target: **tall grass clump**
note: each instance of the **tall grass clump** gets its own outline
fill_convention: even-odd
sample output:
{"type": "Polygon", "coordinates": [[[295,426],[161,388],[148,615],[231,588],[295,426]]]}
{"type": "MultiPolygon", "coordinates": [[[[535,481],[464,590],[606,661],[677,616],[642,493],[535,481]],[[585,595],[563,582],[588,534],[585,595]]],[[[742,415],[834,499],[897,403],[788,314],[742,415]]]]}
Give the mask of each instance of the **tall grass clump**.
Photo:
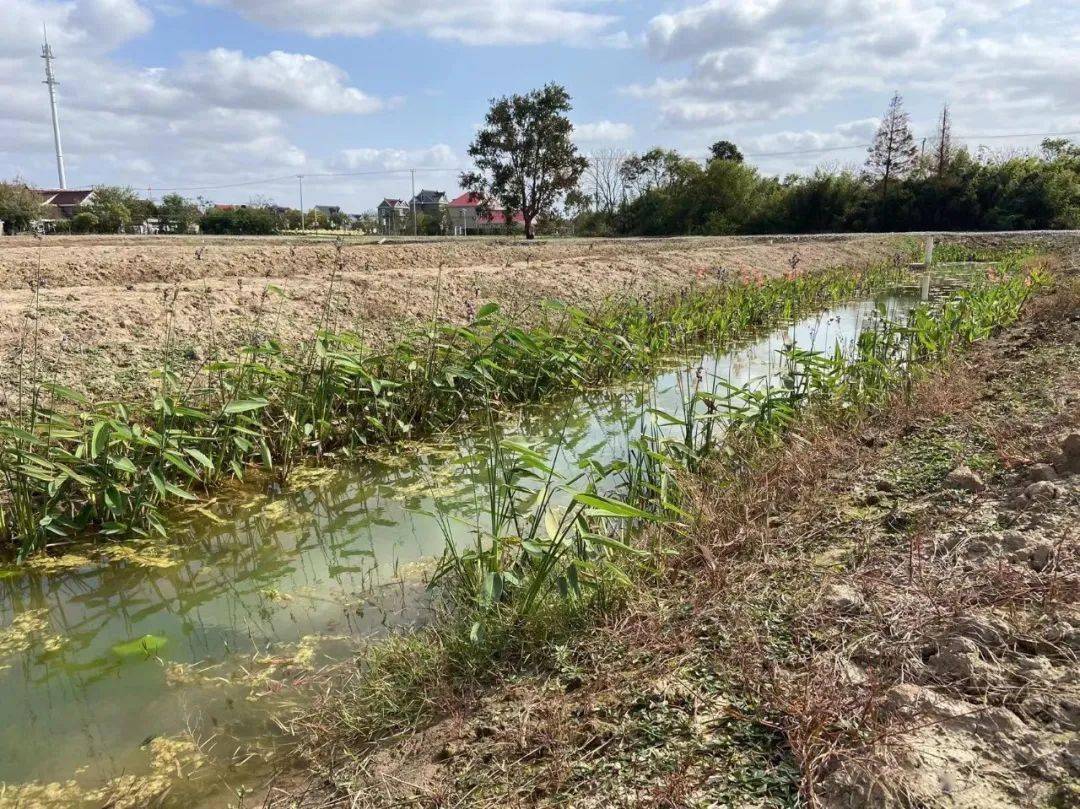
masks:
{"type": "MultiPolygon", "coordinates": [[[[162,507],[171,502],[194,501],[225,478],[241,479],[255,468],[284,482],[296,465],[331,454],[348,455],[368,446],[443,430],[477,410],[531,401],[553,392],[643,373],[672,354],[706,340],[720,344],[825,305],[878,290],[899,276],[897,266],[798,274],[794,267],[784,278],[767,279],[747,275],[730,284],[696,287],[673,296],[608,301],[591,311],[554,301],[546,303],[532,328],[521,328],[492,303],[482,306],[468,325],[432,322],[386,350],[372,351],[356,333],[324,329],[296,351],[252,328],[252,338],[232,360],[212,359],[192,378],[184,380],[167,364],[156,375],[158,390],[149,403],[99,402],[37,378],[31,380],[32,394],[13,417],[0,421],[0,537],[24,554],[88,531],[109,538],[167,532],[162,507]]],[[[268,286],[264,298],[285,293],[268,286]]]]}
{"type": "Polygon", "coordinates": [[[891,394],[910,391],[912,381],[960,349],[1015,321],[1042,277],[1008,261],[1001,272],[940,302],[922,304],[895,320],[883,310],[851,341],[817,353],[786,346],[772,377],[736,387],[727,380],[710,381],[689,369],[681,383],[682,402],[673,413],[645,405],[647,418],[624,458],[602,465],[584,461],[570,473],[557,472],[557,459],[491,433],[484,444],[458,461],[481,486],[474,521],[454,526],[455,518],[443,514],[447,548],[433,583],[447,608],[428,630],[379,643],[334,691],[327,704],[301,721],[335,754],[411,728],[454,703],[457,693],[503,666],[551,655],[597,618],[616,610],[642,582],[663,583],[663,567],[694,535],[688,481],[697,469],[734,474],[745,461],[738,451],[775,446],[808,411],[832,421],[864,415],[885,404],[891,394]]]}
{"type": "Polygon", "coordinates": [[[785,346],[775,376],[737,387],[726,380],[707,381],[699,371],[679,380],[682,403],[675,413],[649,406],[641,434],[629,443],[627,457],[601,465],[587,460],[570,476],[555,471],[560,450],[551,458],[517,442],[498,439],[493,430],[489,447],[461,459],[487,496],[478,506],[476,523],[467,526],[472,545],[459,547],[451,517],[442,515],[447,550],[435,582],[452,579],[451,592],[464,599],[468,611],[477,616],[471,631],[477,641],[489,619],[501,625],[522,625],[554,598],[568,607],[604,608],[609,592],[631,582],[619,563],[647,554],[639,543],[640,528],[656,524],[680,525],[693,520],[684,510],[679,482],[742,435],[764,442],[777,442],[800,415],[810,406],[835,419],[879,406],[898,388],[906,391],[923,370],[947,360],[952,353],[1015,321],[1041,275],[1024,273],[1016,265],[940,302],[920,304],[898,321],[881,308],[850,343],[823,353],[785,346]]]}

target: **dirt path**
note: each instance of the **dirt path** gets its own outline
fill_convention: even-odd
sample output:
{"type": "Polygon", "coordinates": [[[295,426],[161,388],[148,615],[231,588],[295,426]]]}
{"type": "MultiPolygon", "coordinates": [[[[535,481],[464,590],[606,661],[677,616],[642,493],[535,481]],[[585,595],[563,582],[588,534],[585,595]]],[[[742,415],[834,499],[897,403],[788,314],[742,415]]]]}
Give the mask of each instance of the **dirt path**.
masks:
{"type": "Polygon", "coordinates": [[[340,251],[325,241],[269,239],[222,239],[65,237],[45,240],[7,239],[0,242],[0,407],[14,407],[21,357],[42,356],[45,377],[98,397],[129,396],[146,389],[150,371],[162,365],[167,339],[171,339],[171,363],[184,374],[212,356],[227,356],[254,335],[273,334],[289,342],[310,338],[320,325],[358,331],[373,345],[383,344],[431,316],[440,282],[439,316],[461,322],[482,303],[492,299],[525,316],[541,299],[553,297],[587,306],[614,295],[663,293],[745,272],[777,273],[785,270],[796,252],[802,269],[880,262],[898,251],[896,240],[880,237],[768,239],[569,240],[525,245],[521,242],[456,240],[434,243],[345,244],[340,251]]]}
{"type": "Polygon", "coordinates": [[[1080,772],[1080,546],[1080,292],[1074,289],[1034,302],[1023,321],[919,384],[913,398],[851,428],[812,424],[745,480],[700,492],[695,547],[618,619],[479,693],[440,695],[448,718],[388,745],[364,760],[269,795],[268,806],[329,806],[346,794],[351,806],[643,806],[786,805],[800,799],[819,806],[1045,807],[1078,805],[1080,772]]]}

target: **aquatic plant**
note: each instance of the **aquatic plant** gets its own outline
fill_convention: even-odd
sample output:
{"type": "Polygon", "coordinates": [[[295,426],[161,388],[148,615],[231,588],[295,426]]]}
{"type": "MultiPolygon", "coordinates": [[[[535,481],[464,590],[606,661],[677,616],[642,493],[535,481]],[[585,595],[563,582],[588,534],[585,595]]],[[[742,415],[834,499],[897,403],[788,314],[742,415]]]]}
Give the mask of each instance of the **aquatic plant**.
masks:
{"type": "Polygon", "coordinates": [[[920,304],[902,319],[891,319],[883,306],[850,344],[838,344],[826,353],[785,345],[775,377],[738,385],[691,368],[677,376],[682,403],[675,413],[649,406],[641,434],[629,443],[628,457],[605,465],[588,462],[569,479],[556,472],[557,447],[552,458],[520,443],[500,439],[493,428],[489,445],[463,457],[488,498],[470,529],[473,545],[459,548],[450,515],[440,514],[447,550],[433,584],[464,602],[464,614],[473,616],[469,636],[484,646],[483,631],[491,622],[505,629],[531,621],[539,614],[551,614],[553,598],[563,616],[604,608],[611,589],[631,583],[621,565],[634,556],[647,556],[646,568],[660,561],[643,547],[639,534],[644,525],[693,520],[681,507],[679,479],[694,473],[718,450],[743,445],[730,439],[743,435],[764,443],[777,442],[807,408],[815,407],[837,418],[880,405],[896,388],[908,388],[923,370],[948,358],[951,353],[1016,320],[1040,275],[1023,273],[1014,264],[999,275],[957,292],[942,302],[920,304]]]}

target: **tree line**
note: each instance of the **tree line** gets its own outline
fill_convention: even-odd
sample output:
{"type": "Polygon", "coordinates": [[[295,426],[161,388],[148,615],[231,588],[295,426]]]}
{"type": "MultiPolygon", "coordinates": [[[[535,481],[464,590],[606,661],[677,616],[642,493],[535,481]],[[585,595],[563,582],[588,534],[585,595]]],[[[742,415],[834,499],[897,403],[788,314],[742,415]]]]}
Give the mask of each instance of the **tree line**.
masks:
{"type": "Polygon", "coordinates": [[[934,230],[1068,229],[1080,227],[1080,147],[1064,139],[1045,139],[1036,154],[976,155],[953,142],[948,108],[943,109],[934,132],[923,147],[917,145],[899,95],[892,99],[861,167],[830,170],[822,167],[806,175],[793,174],[783,178],[767,176],[745,161],[736,146],[726,141],[715,143],[705,164],[660,147],[640,154],[609,151],[595,156],[585,172],[578,196],[568,200],[576,232],[585,235],[640,235],[647,236],[934,230]]]}
{"type": "Polygon", "coordinates": [[[0,219],[9,233],[29,230],[42,221],[48,221],[51,232],[83,234],[93,233],[108,234],[128,232],[150,221],[159,232],[183,234],[196,231],[216,235],[270,235],[303,227],[312,230],[354,227],[374,230],[375,213],[366,214],[355,222],[345,213],[327,214],[316,207],[302,213],[297,209],[278,206],[268,199],[255,198],[243,205],[218,206],[205,199],[192,200],[176,193],[166,195],[158,202],[141,197],[131,187],[95,186],[91,198],[69,219],[62,218],[59,212],[43,205],[40,194],[18,179],[0,183],[0,219]]]}
{"type": "MultiPolygon", "coordinates": [[[[1080,229],[1080,147],[1065,139],[1045,139],[1036,153],[978,156],[953,141],[948,107],[944,107],[932,134],[918,146],[899,93],[892,97],[861,167],[826,169],[781,178],[766,175],[745,161],[737,145],[724,139],[713,144],[703,162],[660,147],[641,153],[606,151],[587,158],[574,145],[570,95],[562,86],[553,83],[532,92],[495,99],[468,152],[475,164],[459,178],[460,186],[479,195],[481,211],[497,202],[508,218],[521,212],[527,239],[538,233],[658,236],[931,230],[1080,229]]],[[[139,198],[130,188],[97,187],[89,205],[60,226],[74,232],[117,232],[153,217],[163,232],[188,232],[197,223],[201,232],[215,234],[268,234],[301,228],[301,212],[258,199],[245,206],[214,206],[173,194],[156,203],[139,198]]],[[[20,183],[0,183],[0,217],[17,231],[41,218],[40,199],[20,183]]],[[[342,215],[337,222],[314,209],[302,217],[306,228],[344,227],[353,223],[369,233],[377,230],[374,214],[355,224],[342,215]]],[[[434,218],[419,224],[417,232],[445,233],[445,225],[434,218]]]]}

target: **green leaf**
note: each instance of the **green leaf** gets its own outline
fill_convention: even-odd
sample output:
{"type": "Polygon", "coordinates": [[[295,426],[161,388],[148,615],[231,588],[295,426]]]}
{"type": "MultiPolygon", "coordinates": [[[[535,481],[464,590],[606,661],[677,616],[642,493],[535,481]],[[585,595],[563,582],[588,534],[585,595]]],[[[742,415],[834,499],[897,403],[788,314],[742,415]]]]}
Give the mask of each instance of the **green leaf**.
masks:
{"type": "Polygon", "coordinates": [[[267,399],[260,397],[251,399],[235,400],[225,405],[223,409],[223,414],[227,415],[231,415],[258,410],[268,406],[269,402],[267,399]]]}
{"type": "Polygon", "coordinates": [[[186,453],[200,463],[209,470],[213,470],[214,466],[213,463],[209,457],[199,449],[191,448],[186,448],[186,453]]]}
{"type": "Polygon", "coordinates": [[[143,657],[153,656],[167,644],[168,640],[165,636],[147,634],[139,638],[116,644],[112,648],[113,653],[122,658],[143,657]]]}
{"type": "Polygon", "coordinates": [[[91,458],[96,458],[102,451],[107,444],[107,435],[106,430],[108,426],[108,422],[98,422],[94,425],[91,436],[90,448],[91,458]]]}
{"type": "Polygon", "coordinates": [[[628,504],[598,495],[579,493],[573,496],[575,501],[587,507],[586,514],[590,516],[608,517],[626,519],[641,519],[651,521],[660,521],[658,516],[634,507],[628,504]]]}

